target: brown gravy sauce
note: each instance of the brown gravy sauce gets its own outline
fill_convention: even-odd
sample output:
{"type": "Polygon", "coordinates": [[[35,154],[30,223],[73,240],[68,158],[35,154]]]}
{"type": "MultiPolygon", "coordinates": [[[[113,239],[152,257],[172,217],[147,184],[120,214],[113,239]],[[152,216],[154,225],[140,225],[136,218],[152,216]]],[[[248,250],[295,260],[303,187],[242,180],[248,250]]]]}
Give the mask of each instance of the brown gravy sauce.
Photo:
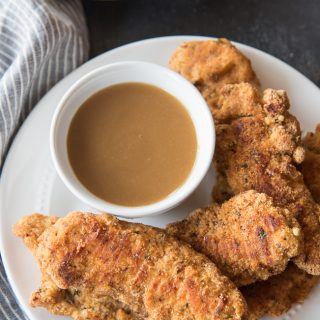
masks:
{"type": "Polygon", "coordinates": [[[127,206],[139,206],[154,203],[164,198],[181,186],[190,173],[195,161],[197,149],[197,142],[195,129],[192,121],[187,111],[177,99],[160,88],[142,83],[125,83],[106,88],[98,92],[85,101],[74,116],[69,129],[67,140],[67,145],[69,160],[75,174],[79,180],[91,193],[111,203],[127,206]]]}

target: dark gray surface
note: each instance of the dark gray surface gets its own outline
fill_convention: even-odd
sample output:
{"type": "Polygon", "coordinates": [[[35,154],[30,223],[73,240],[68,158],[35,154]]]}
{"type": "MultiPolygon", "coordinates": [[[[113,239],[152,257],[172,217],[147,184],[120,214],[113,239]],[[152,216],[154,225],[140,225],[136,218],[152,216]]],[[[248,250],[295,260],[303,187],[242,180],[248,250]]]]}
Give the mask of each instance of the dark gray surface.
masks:
{"type": "Polygon", "coordinates": [[[320,0],[281,0],[277,1],[251,0],[234,1],[230,0],[156,0],[134,0],[104,1],[84,0],[90,33],[92,57],[115,47],[134,41],[154,37],[172,35],[205,35],[219,37],[225,37],[260,49],[273,55],[290,64],[320,86],[320,0]]]}

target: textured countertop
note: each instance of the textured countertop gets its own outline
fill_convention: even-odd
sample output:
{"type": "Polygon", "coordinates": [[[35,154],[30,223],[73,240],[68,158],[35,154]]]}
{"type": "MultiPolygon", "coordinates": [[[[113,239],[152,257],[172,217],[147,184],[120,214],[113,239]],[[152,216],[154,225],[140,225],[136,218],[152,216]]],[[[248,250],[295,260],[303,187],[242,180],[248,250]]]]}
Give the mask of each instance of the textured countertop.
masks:
{"type": "Polygon", "coordinates": [[[290,64],[320,86],[320,0],[271,0],[267,1],[259,0],[244,0],[240,1],[230,0],[163,0],[159,1],[151,0],[126,0],[110,1],[85,0],[84,2],[89,28],[91,43],[91,56],[93,57],[108,50],[127,43],[153,37],[172,35],[201,35],[223,37],[255,47],[271,54],[290,64]]]}

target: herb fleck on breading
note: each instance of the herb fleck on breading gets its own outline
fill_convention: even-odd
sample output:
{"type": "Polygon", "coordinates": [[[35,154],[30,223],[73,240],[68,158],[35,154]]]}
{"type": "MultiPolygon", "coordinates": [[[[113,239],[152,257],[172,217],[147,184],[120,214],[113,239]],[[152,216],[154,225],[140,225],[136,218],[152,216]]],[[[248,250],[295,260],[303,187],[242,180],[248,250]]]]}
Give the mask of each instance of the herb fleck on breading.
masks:
{"type": "Polygon", "coordinates": [[[261,240],[264,240],[266,238],[267,234],[263,228],[261,227],[259,227],[258,230],[258,235],[261,240]]]}

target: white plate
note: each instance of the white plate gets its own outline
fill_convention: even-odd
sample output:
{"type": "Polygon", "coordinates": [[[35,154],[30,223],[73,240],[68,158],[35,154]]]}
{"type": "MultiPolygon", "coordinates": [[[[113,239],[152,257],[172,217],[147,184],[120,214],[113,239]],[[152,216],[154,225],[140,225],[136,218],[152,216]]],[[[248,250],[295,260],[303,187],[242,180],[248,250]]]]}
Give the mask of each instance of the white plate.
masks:
{"type": "MultiPolygon", "coordinates": [[[[2,257],[9,280],[21,306],[31,320],[53,320],[70,318],[53,316],[44,309],[39,308],[33,309],[28,306],[28,300],[31,292],[40,285],[40,273],[33,258],[20,239],[16,238],[11,231],[11,226],[24,215],[37,211],[47,214],[63,216],[68,212],[74,210],[91,210],[72,196],[59,179],[52,166],[49,151],[49,129],[52,115],[61,97],[71,85],[86,73],[97,67],[113,62],[127,60],[139,60],[152,62],[167,66],[170,57],[175,48],[183,41],[199,39],[207,39],[200,37],[178,36],[158,38],[142,41],[127,45],[105,53],[88,62],[73,72],[59,83],[41,100],[25,122],[17,135],[8,155],[2,172],[0,188],[0,241],[2,257]]],[[[301,121],[304,130],[312,130],[320,119],[320,90],[306,78],[293,68],[273,57],[256,49],[240,44],[236,44],[251,60],[263,87],[269,87],[285,89],[289,94],[292,106],[291,110],[301,121]]],[[[214,174],[211,170],[194,194],[184,203],[167,214],[151,218],[136,219],[143,223],[161,227],[170,222],[180,219],[196,207],[205,205],[210,202],[210,193],[214,180],[214,174]]],[[[279,319],[302,320],[319,318],[320,310],[320,287],[317,287],[302,306],[295,306],[288,315],[279,319]]]]}

